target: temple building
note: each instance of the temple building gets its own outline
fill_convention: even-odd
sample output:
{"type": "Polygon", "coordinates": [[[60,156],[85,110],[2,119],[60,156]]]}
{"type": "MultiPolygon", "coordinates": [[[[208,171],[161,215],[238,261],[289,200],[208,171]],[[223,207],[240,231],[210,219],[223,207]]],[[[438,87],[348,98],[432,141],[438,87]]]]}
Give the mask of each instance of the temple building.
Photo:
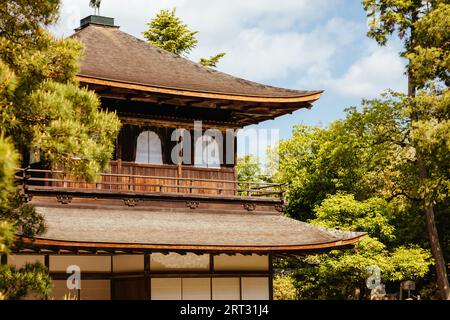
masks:
{"type": "Polygon", "coordinates": [[[283,89],[252,82],[210,69],[155,47],[120,30],[112,18],[89,16],[83,20],[73,36],[84,42],[85,50],[78,78],[80,84],[96,92],[100,99],[102,109],[116,112],[122,123],[110,169],[95,183],[89,183],[35,164],[21,170],[20,185],[25,196],[46,219],[47,232],[33,240],[21,235],[20,244],[4,263],[21,266],[28,262],[40,261],[49,268],[54,286],[49,298],[61,299],[69,293],[79,299],[153,299],[220,300],[273,299],[272,262],[275,257],[308,254],[351,247],[365,234],[320,228],[284,216],[283,184],[236,181],[236,130],[290,113],[302,108],[309,108],[321,95],[322,91],[304,91],[283,89]],[[81,286],[69,287],[67,278],[74,275],[80,270],[81,286]]]}

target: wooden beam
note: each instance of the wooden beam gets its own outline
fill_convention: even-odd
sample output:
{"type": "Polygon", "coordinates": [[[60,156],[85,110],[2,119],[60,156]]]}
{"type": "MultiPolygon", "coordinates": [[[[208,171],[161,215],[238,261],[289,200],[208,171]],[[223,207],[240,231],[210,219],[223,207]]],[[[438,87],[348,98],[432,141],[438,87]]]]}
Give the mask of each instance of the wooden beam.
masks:
{"type": "Polygon", "coordinates": [[[257,115],[265,116],[275,114],[276,112],[272,110],[268,109],[264,109],[264,111],[263,110],[259,110],[253,111],[254,110],[239,111],[238,114],[253,116],[257,115]],[[266,112],[263,115],[260,113],[262,112],[266,112]]]}
{"type": "MultiPolygon", "coordinates": [[[[268,273],[261,271],[231,271],[212,274],[208,272],[182,271],[177,272],[164,272],[156,273],[154,272],[150,274],[149,279],[154,278],[180,278],[178,277],[187,278],[216,278],[239,277],[239,276],[246,277],[268,277],[268,273]]],[[[135,278],[137,277],[141,278],[144,276],[144,272],[114,272],[116,273],[108,272],[92,272],[86,271],[81,273],[81,280],[105,280],[117,278],[135,278]]],[[[50,275],[53,280],[67,280],[67,273],[58,271],[59,272],[50,272],[50,275]]]]}
{"type": "Polygon", "coordinates": [[[163,104],[178,104],[173,102],[177,102],[179,103],[177,98],[171,97],[157,97],[156,99],[156,103],[160,105],[163,104]]]}
{"type": "MultiPolygon", "coordinates": [[[[148,119],[141,118],[137,118],[129,116],[121,116],[119,113],[119,117],[123,124],[138,125],[143,125],[161,127],[168,127],[170,128],[183,127],[187,129],[194,129],[194,124],[192,120],[174,119],[164,119],[163,117],[157,118],[146,118],[148,119]]],[[[223,129],[223,130],[236,128],[235,129],[242,127],[239,123],[223,122],[222,123],[214,121],[203,120],[202,123],[203,128],[208,129],[208,128],[223,129]]]]}

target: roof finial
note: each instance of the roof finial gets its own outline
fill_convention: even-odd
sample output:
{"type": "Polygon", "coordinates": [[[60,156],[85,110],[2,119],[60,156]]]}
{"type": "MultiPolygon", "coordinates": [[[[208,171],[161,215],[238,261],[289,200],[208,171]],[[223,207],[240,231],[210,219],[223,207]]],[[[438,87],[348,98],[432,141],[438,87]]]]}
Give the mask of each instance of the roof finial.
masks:
{"type": "Polygon", "coordinates": [[[94,15],[99,15],[100,11],[101,0],[90,0],[90,2],[89,6],[93,8],[94,8],[94,15]]]}

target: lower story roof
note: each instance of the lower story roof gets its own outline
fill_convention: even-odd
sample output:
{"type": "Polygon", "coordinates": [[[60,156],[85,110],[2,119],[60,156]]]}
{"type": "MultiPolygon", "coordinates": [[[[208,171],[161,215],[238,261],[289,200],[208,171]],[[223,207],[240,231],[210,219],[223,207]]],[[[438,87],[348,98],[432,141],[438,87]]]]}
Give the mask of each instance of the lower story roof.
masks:
{"type": "Polygon", "coordinates": [[[276,214],[231,213],[224,212],[208,213],[192,211],[179,212],[124,209],[102,208],[88,208],[64,206],[36,207],[45,218],[47,225],[47,232],[33,240],[35,246],[55,246],[62,249],[73,247],[79,248],[156,250],[216,251],[281,252],[304,251],[328,249],[339,249],[356,243],[366,233],[341,231],[319,227],[276,214]]]}

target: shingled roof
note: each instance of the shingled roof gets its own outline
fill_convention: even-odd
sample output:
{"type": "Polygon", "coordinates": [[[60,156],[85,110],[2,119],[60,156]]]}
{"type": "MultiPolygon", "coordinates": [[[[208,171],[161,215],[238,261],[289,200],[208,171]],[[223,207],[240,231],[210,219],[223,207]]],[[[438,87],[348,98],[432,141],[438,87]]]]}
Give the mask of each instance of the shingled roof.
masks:
{"type": "Polygon", "coordinates": [[[183,212],[170,212],[128,209],[98,208],[94,210],[87,208],[59,207],[37,207],[37,211],[43,215],[48,226],[48,232],[36,239],[36,244],[57,245],[62,248],[66,246],[108,248],[185,250],[190,251],[200,250],[225,251],[276,252],[334,249],[351,245],[357,242],[364,234],[359,232],[347,232],[317,227],[309,224],[285,217],[279,214],[257,214],[220,212],[214,213],[206,213],[189,211],[183,212]]]}
{"type": "Polygon", "coordinates": [[[93,24],[89,24],[76,32],[73,36],[80,39],[85,44],[85,53],[81,63],[81,68],[79,74],[80,79],[84,82],[88,79],[101,79],[121,83],[125,83],[150,87],[171,89],[185,92],[218,94],[239,97],[252,97],[262,99],[269,99],[273,102],[311,102],[316,100],[320,97],[321,91],[309,91],[284,89],[261,84],[235,77],[228,74],[211,69],[160,49],[122,31],[116,27],[93,24]]]}

